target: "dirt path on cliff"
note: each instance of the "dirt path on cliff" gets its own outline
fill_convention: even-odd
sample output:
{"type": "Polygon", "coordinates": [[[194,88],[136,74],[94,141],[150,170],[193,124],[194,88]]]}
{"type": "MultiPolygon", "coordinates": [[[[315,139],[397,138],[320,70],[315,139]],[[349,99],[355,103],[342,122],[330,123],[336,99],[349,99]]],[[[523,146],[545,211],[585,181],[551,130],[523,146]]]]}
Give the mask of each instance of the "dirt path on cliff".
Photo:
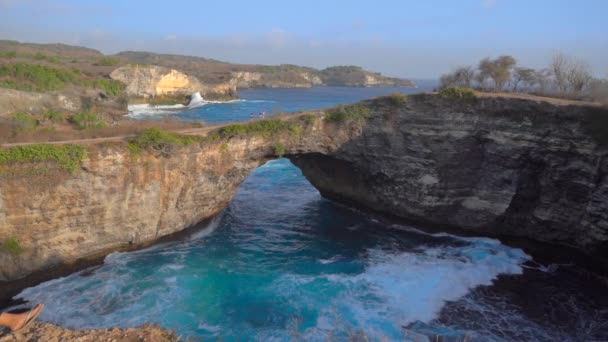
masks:
{"type": "MultiPolygon", "coordinates": [[[[61,140],[45,142],[28,142],[6,143],[0,144],[0,148],[8,148],[18,146],[22,146],[44,144],[60,145],[67,144],[82,144],[86,145],[97,144],[107,142],[116,142],[125,141],[136,136],[136,134],[130,134],[126,135],[120,135],[105,137],[78,139],[61,140]]],[[[235,121],[212,125],[208,125],[200,128],[194,128],[172,129],[166,130],[173,133],[188,135],[197,135],[202,136],[206,135],[210,132],[217,130],[230,125],[239,124],[247,124],[252,121],[235,121]]],[[[313,112],[309,111],[310,112],[303,112],[294,114],[284,115],[268,118],[270,119],[287,120],[287,119],[299,117],[313,112]]],[[[314,113],[319,113],[316,110],[314,113]]]]}

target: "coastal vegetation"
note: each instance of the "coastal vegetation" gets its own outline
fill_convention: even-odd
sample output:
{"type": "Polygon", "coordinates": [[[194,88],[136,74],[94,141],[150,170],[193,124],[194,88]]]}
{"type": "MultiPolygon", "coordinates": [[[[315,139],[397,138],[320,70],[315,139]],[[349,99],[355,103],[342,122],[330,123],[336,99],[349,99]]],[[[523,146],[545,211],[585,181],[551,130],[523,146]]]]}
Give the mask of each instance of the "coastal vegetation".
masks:
{"type": "Polygon", "coordinates": [[[44,92],[60,90],[69,85],[83,86],[89,88],[100,89],[110,96],[118,96],[124,89],[124,84],[115,80],[99,78],[92,78],[85,75],[76,69],[70,69],[56,68],[43,65],[24,63],[15,63],[0,66],[0,87],[25,91],[44,92]]]}
{"type": "Polygon", "coordinates": [[[277,142],[274,146],[275,153],[278,157],[282,157],[285,153],[286,151],[286,147],[283,143],[279,142],[277,142]]]}
{"type": "Polygon", "coordinates": [[[14,114],[14,116],[15,122],[19,130],[31,130],[35,129],[38,125],[39,121],[35,119],[28,114],[26,113],[19,112],[14,114]]]}
{"type": "Polygon", "coordinates": [[[2,249],[9,253],[11,255],[15,257],[21,255],[24,251],[23,247],[21,246],[20,242],[16,237],[12,236],[10,236],[4,241],[2,245],[2,249]]]}
{"type": "Polygon", "coordinates": [[[399,107],[406,103],[407,99],[406,95],[403,94],[399,92],[394,92],[388,96],[389,103],[395,107],[399,107]]]}
{"type": "Polygon", "coordinates": [[[231,124],[220,129],[219,133],[221,137],[232,137],[242,135],[261,135],[265,137],[270,137],[289,130],[294,131],[294,126],[299,125],[293,122],[275,119],[271,119],[269,120],[260,120],[245,124],[231,124]]]}
{"type": "Polygon", "coordinates": [[[49,162],[55,162],[61,168],[70,172],[75,172],[80,162],[84,159],[86,155],[84,147],[80,145],[70,144],[63,145],[41,144],[29,145],[17,146],[6,149],[0,149],[0,165],[20,163],[49,162]]]}
{"type": "Polygon", "coordinates": [[[461,101],[461,100],[466,101],[471,101],[476,99],[477,97],[475,93],[471,88],[456,86],[449,86],[441,89],[440,88],[439,95],[445,98],[461,101]]]}
{"type": "Polygon", "coordinates": [[[341,105],[336,107],[329,110],[325,113],[325,119],[332,122],[356,122],[361,123],[368,119],[371,113],[369,108],[362,104],[352,104],[350,105],[341,105]]]}
{"type": "Polygon", "coordinates": [[[156,128],[149,128],[140,133],[128,142],[128,147],[131,154],[136,154],[144,150],[150,150],[159,152],[164,155],[168,155],[173,152],[177,146],[184,146],[204,140],[206,137],[181,135],[156,128]]]}
{"type": "Polygon", "coordinates": [[[90,129],[94,129],[106,127],[106,123],[102,121],[100,115],[90,110],[82,111],[70,116],[69,121],[74,124],[77,128],[81,130],[90,129]]]}
{"type": "Polygon", "coordinates": [[[120,60],[116,58],[110,57],[103,57],[94,65],[105,66],[115,66],[120,64],[120,60]]]}

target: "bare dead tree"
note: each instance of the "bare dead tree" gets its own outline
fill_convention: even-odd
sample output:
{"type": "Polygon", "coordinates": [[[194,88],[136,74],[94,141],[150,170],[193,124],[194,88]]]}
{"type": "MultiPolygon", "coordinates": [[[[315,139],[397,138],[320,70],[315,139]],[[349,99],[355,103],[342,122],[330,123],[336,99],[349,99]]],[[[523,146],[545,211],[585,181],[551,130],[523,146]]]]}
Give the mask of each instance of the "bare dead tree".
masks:
{"type": "Polygon", "coordinates": [[[551,83],[552,71],[546,68],[539,70],[535,71],[534,76],[534,80],[535,84],[537,84],[539,89],[538,90],[543,94],[547,92],[547,89],[551,83]]]}
{"type": "Polygon", "coordinates": [[[560,52],[555,54],[552,59],[551,65],[550,67],[554,77],[555,77],[555,82],[559,92],[563,94],[567,91],[567,78],[568,60],[566,56],[560,52]]]}
{"type": "Polygon", "coordinates": [[[581,94],[589,84],[592,78],[589,68],[587,64],[581,61],[573,61],[569,63],[566,75],[566,79],[570,90],[575,93],[581,94]]]}

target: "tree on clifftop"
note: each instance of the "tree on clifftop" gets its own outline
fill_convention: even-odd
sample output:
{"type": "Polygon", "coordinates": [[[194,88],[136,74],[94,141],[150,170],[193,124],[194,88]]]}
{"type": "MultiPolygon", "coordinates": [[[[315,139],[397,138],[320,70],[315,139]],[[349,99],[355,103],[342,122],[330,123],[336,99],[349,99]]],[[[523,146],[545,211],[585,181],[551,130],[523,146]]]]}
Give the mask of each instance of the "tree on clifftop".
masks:
{"type": "Polygon", "coordinates": [[[484,80],[485,79],[490,78],[494,81],[496,91],[500,91],[503,90],[504,86],[511,77],[511,69],[516,65],[516,60],[512,56],[504,55],[505,56],[500,56],[493,60],[488,58],[484,58],[479,64],[479,73],[485,76],[484,80]]]}

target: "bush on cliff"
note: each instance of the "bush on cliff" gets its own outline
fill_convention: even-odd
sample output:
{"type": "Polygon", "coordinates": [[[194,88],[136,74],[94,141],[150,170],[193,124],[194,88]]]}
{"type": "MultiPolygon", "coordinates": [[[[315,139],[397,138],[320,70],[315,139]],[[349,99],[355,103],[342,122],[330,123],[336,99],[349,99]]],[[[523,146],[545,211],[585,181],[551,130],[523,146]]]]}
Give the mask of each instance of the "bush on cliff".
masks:
{"type": "Polygon", "coordinates": [[[37,120],[28,114],[19,112],[14,115],[15,122],[17,125],[19,130],[23,130],[28,131],[34,130],[39,124],[38,120],[37,120]]]}
{"type": "Polygon", "coordinates": [[[37,144],[32,145],[18,146],[0,150],[0,165],[19,163],[30,163],[51,161],[56,163],[62,168],[73,173],[86,155],[83,146],[70,144],[62,145],[37,144]]]}
{"type": "Polygon", "coordinates": [[[102,66],[114,66],[119,64],[120,62],[121,61],[116,58],[110,57],[103,57],[96,63],[95,64],[95,65],[102,66]]]}
{"type": "Polygon", "coordinates": [[[285,153],[286,151],[286,146],[282,143],[281,142],[277,142],[274,147],[275,153],[278,157],[282,157],[285,153]]]}
{"type": "Polygon", "coordinates": [[[75,114],[70,117],[69,121],[77,126],[77,128],[82,130],[87,129],[93,129],[102,128],[107,125],[100,119],[99,115],[91,111],[83,111],[75,114]]]}
{"type": "Polygon", "coordinates": [[[189,136],[185,136],[172,133],[155,128],[151,128],[145,130],[129,141],[128,146],[131,153],[137,153],[143,150],[151,150],[159,152],[164,155],[168,155],[175,151],[176,146],[182,145],[182,146],[191,144],[202,140],[205,137],[189,136]]]}
{"type": "Polygon", "coordinates": [[[87,81],[87,85],[96,89],[102,90],[106,95],[113,96],[117,96],[121,94],[125,89],[125,85],[121,82],[115,80],[101,79],[87,81]]]}
{"type": "Polygon", "coordinates": [[[5,65],[0,67],[0,86],[20,90],[42,92],[62,89],[67,83],[71,83],[77,81],[78,77],[73,71],[58,69],[40,65],[21,63],[5,65]]]}
{"type": "Polygon", "coordinates": [[[280,120],[259,120],[261,121],[256,121],[246,124],[233,124],[222,128],[219,133],[221,137],[230,137],[242,135],[255,134],[261,135],[265,137],[269,137],[284,131],[288,131],[295,132],[292,128],[296,124],[280,120]]]}
{"type": "Polygon", "coordinates": [[[335,108],[328,110],[325,114],[325,119],[329,121],[336,122],[357,122],[361,123],[369,118],[371,113],[370,109],[364,105],[360,104],[353,104],[351,105],[341,105],[335,108]]]}
{"type": "Polygon", "coordinates": [[[4,250],[13,256],[18,256],[24,252],[24,250],[19,241],[16,237],[8,237],[4,242],[2,246],[4,250]]]}
{"type": "Polygon", "coordinates": [[[399,92],[394,92],[387,97],[389,102],[392,106],[399,107],[405,104],[407,100],[407,96],[399,92]]]}
{"type": "Polygon", "coordinates": [[[475,100],[477,97],[475,93],[472,89],[464,87],[453,86],[443,88],[439,91],[439,95],[445,98],[456,100],[461,100],[468,101],[475,100]]]}
{"type": "Polygon", "coordinates": [[[91,75],[84,75],[77,69],[70,69],[54,68],[42,65],[23,63],[17,63],[0,66],[0,87],[25,91],[42,92],[60,90],[69,85],[75,85],[102,90],[106,94],[110,96],[116,96],[121,94],[125,90],[125,85],[119,81],[107,79],[95,78],[91,75]]]}

